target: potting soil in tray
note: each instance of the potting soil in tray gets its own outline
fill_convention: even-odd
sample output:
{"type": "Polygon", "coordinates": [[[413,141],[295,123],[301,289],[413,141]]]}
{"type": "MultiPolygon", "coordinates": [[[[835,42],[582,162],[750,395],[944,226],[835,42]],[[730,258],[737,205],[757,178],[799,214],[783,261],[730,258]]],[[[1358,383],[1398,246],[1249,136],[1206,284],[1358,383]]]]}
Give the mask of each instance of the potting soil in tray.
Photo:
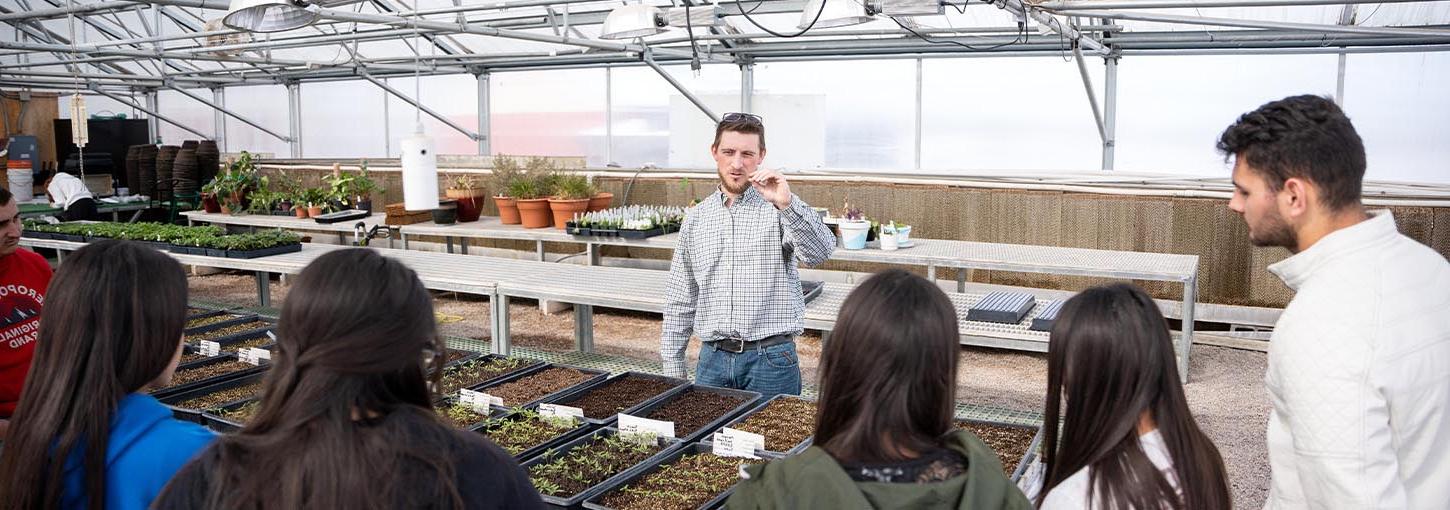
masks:
{"type": "Polygon", "coordinates": [[[173,376],[169,385],[165,387],[153,388],[152,392],[195,382],[226,374],[254,368],[257,366],[239,361],[233,360],[182,370],[177,370],[173,376]]]}
{"type": "Polygon", "coordinates": [[[240,424],[245,424],[256,415],[260,408],[260,400],[253,400],[233,409],[222,411],[216,415],[225,420],[240,424]]]}
{"type": "Polygon", "coordinates": [[[480,432],[515,457],[531,449],[545,444],[578,428],[582,422],[574,419],[572,425],[544,419],[534,411],[526,410],[506,417],[489,421],[480,432]]]}
{"type": "Polygon", "coordinates": [[[239,318],[242,316],[227,314],[205,317],[188,320],[184,329],[191,329],[222,322],[239,318]]]}
{"type": "Polygon", "coordinates": [[[498,358],[489,358],[461,364],[447,369],[443,374],[441,394],[451,395],[460,389],[467,388],[543,363],[533,359],[500,357],[498,358]]]}
{"type": "Polygon", "coordinates": [[[521,406],[550,394],[570,387],[595,377],[595,375],[564,367],[552,367],[513,381],[479,390],[492,396],[502,398],[505,405],[510,407],[521,406]]]}
{"type": "Polygon", "coordinates": [[[644,445],[621,438],[613,434],[600,434],[587,439],[584,443],[547,462],[538,463],[529,468],[531,481],[540,494],[562,498],[567,498],[577,495],[602,482],[646,460],[664,448],[657,445],[644,445]]]}
{"type": "Polygon", "coordinates": [[[261,382],[236,387],[227,389],[190,399],[174,404],[174,407],[202,411],[208,410],[229,403],[248,398],[254,397],[261,392],[261,382]]]}
{"type": "Polygon", "coordinates": [[[1035,429],[1013,427],[966,421],[957,421],[955,426],[971,431],[997,454],[1005,472],[1010,476],[1029,451],[1036,433],[1035,429]]]}
{"type": "Polygon", "coordinates": [[[782,398],[776,399],[729,428],[764,435],[766,450],[776,452],[788,452],[814,434],[816,414],[816,403],[796,398],[782,398]]]}
{"type": "Polygon", "coordinates": [[[662,465],[656,470],[612,491],[597,499],[600,505],[617,510],[694,510],[700,508],[741,481],[739,471],[741,464],[756,463],[763,461],[740,458],[720,457],[708,452],[685,454],[672,463],[662,465]]]}
{"type": "Polygon", "coordinates": [[[616,414],[662,394],[680,385],[679,381],[646,377],[630,374],[625,374],[602,384],[584,390],[580,393],[559,401],[560,404],[581,408],[587,418],[599,420],[610,418],[616,414]]]}
{"type": "Polygon", "coordinates": [[[674,423],[676,437],[684,438],[735,409],[747,401],[745,397],[713,392],[701,391],[691,388],[668,399],[659,407],[649,413],[646,418],[674,423]]]}
{"type": "Polygon", "coordinates": [[[179,366],[198,361],[209,357],[198,352],[194,352],[182,355],[178,363],[179,366]]]}
{"type": "MultiPolygon", "coordinates": [[[[185,338],[190,342],[197,342],[205,340],[213,340],[232,335],[274,327],[272,323],[261,320],[257,320],[241,324],[234,325],[195,335],[190,335],[185,338]]],[[[229,346],[228,350],[233,350],[229,346]]]]}

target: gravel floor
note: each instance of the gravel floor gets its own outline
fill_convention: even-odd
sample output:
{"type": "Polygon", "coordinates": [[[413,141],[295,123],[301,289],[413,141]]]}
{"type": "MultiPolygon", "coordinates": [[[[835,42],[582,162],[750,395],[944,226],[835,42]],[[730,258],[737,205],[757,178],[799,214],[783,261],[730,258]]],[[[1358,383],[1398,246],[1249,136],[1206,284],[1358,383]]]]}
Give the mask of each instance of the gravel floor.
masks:
{"type": "MultiPolygon", "coordinates": [[[[1190,404],[1197,420],[1218,446],[1228,468],[1236,505],[1243,508],[1261,508],[1267,495],[1269,479],[1265,435],[1269,404],[1262,380],[1267,358],[1263,353],[1195,345],[1191,371],[1194,380],[1186,387],[1190,404]]],[[[994,349],[962,347],[958,395],[963,402],[1023,410],[1041,409],[1046,383],[1046,365],[1044,355],[994,349]]],[[[660,318],[649,314],[595,308],[595,346],[598,353],[658,361],[660,318]]],[[[532,300],[511,300],[511,329],[513,344],[532,348],[565,351],[573,348],[573,314],[543,314],[532,300]]],[[[435,311],[450,317],[441,327],[443,334],[486,340],[489,319],[486,298],[450,293],[435,293],[435,311]]],[[[190,277],[191,298],[245,306],[256,306],[255,281],[250,275],[224,274],[190,277]]],[[[805,380],[815,379],[820,353],[820,336],[810,332],[797,344],[805,380]]],[[[274,280],[271,285],[274,307],[285,299],[287,287],[274,280]]],[[[692,366],[698,355],[698,343],[692,343],[688,355],[692,366]]]]}

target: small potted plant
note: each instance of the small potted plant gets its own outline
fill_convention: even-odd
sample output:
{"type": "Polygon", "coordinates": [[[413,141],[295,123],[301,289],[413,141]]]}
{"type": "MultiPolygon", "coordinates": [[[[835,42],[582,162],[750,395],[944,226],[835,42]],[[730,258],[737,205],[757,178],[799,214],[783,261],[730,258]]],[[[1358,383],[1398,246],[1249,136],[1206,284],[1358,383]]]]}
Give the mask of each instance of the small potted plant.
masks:
{"type": "Polygon", "coordinates": [[[576,174],[559,175],[553,181],[553,194],[548,200],[549,207],[552,212],[554,225],[560,229],[565,228],[565,224],[577,215],[581,214],[587,211],[595,190],[585,176],[576,174]]]}
{"type": "Polygon", "coordinates": [[[521,225],[526,228],[544,228],[553,225],[549,205],[547,200],[548,192],[546,176],[533,174],[519,175],[512,181],[509,188],[509,195],[517,206],[521,225]]]}
{"type": "Polygon", "coordinates": [[[494,201],[499,211],[500,220],[501,224],[521,224],[521,217],[511,190],[515,181],[521,178],[521,170],[516,160],[510,156],[500,155],[494,157],[491,180],[495,192],[494,201]]]}
{"type": "Polygon", "coordinates": [[[866,244],[868,234],[871,228],[870,222],[866,220],[860,209],[848,207],[843,220],[838,223],[841,234],[843,248],[852,250],[863,249],[866,244]]]}
{"type": "Polygon", "coordinates": [[[350,194],[353,200],[352,204],[354,208],[372,213],[372,194],[384,191],[383,187],[371,179],[369,173],[367,159],[361,162],[361,168],[360,173],[356,175],[352,183],[350,194]]]}
{"type": "Polygon", "coordinates": [[[301,203],[306,205],[307,217],[314,218],[323,215],[329,199],[329,193],[327,189],[317,187],[303,189],[303,199],[301,203]]]}
{"type": "Polygon", "coordinates": [[[218,196],[218,192],[221,186],[221,176],[217,176],[202,187],[201,192],[203,210],[208,213],[221,213],[221,205],[218,196]]]}
{"type": "Polygon", "coordinates": [[[886,251],[893,251],[898,249],[898,245],[897,228],[894,221],[880,225],[880,230],[878,236],[880,243],[880,249],[886,251]]]}
{"type": "Polygon", "coordinates": [[[453,177],[445,192],[446,197],[456,202],[457,206],[457,222],[471,222],[479,220],[487,195],[486,190],[478,183],[476,177],[470,174],[466,174],[453,177]]]}

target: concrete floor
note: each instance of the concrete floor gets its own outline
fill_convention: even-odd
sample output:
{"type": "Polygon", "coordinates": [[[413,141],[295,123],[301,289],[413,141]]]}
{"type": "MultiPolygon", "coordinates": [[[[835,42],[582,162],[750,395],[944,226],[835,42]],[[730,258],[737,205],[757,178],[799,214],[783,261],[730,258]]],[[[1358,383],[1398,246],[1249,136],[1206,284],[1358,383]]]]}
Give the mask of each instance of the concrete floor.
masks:
{"type": "MultiPolygon", "coordinates": [[[[1188,400],[1199,424],[1216,443],[1227,465],[1236,507],[1261,508],[1268,492],[1269,472],[1264,432],[1270,407],[1262,380],[1266,365],[1265,353],[1195,345],[1191,371],[1193,381],[1186,386],[1188,400]]],[[[962,402],[1029,411],[1041,411],[1046,385],[1046,362],[1043,354],[970,347],[962,347],[957,395],[962,402]]],[[[661,321],[657,315],[595,308],[595,348],[599,353],[657,361],[661,321]]],[[[564,352],[573,348],[573,317],[572,313],[543,314],[532,300],[512,300],[510,308],[513,345],[564,352]]],[[[435,310],[446,318],[441,326],[442,334],[487,340],[489,315],[486,298],[448,293],[435,293],[435,310]]],[[[190,280],[192,298],[241,306],[257,306],[253,277],[225,273],[207,276],[193,276],[190,280]]],[[[816,378],[820,352],[820,336],[809,332],[797,345],[805,380],[816,378]]],[[[271,287],[274,306],[280,306],[286,295],[286,287],[274,280],[271,287]]],[[[688,354],[692,366],[698,354],[698,343],[693,343],[688,354]]]]}

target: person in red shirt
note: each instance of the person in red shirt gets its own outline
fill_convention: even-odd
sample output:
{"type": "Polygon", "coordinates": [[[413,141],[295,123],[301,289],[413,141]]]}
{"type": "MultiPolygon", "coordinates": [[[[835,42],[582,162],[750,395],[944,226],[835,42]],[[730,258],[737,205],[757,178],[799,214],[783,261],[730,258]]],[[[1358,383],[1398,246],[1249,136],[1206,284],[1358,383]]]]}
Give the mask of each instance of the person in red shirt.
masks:
{"type": "Polygon", "coordinates": [[[9,190],[0,188],[0,438],[4,437],[10,418],[19,400],[23,384],[30,367],[45,292],[54,272],[45,258],[19,246],[22,227],[18,205],[9,190]]]}

